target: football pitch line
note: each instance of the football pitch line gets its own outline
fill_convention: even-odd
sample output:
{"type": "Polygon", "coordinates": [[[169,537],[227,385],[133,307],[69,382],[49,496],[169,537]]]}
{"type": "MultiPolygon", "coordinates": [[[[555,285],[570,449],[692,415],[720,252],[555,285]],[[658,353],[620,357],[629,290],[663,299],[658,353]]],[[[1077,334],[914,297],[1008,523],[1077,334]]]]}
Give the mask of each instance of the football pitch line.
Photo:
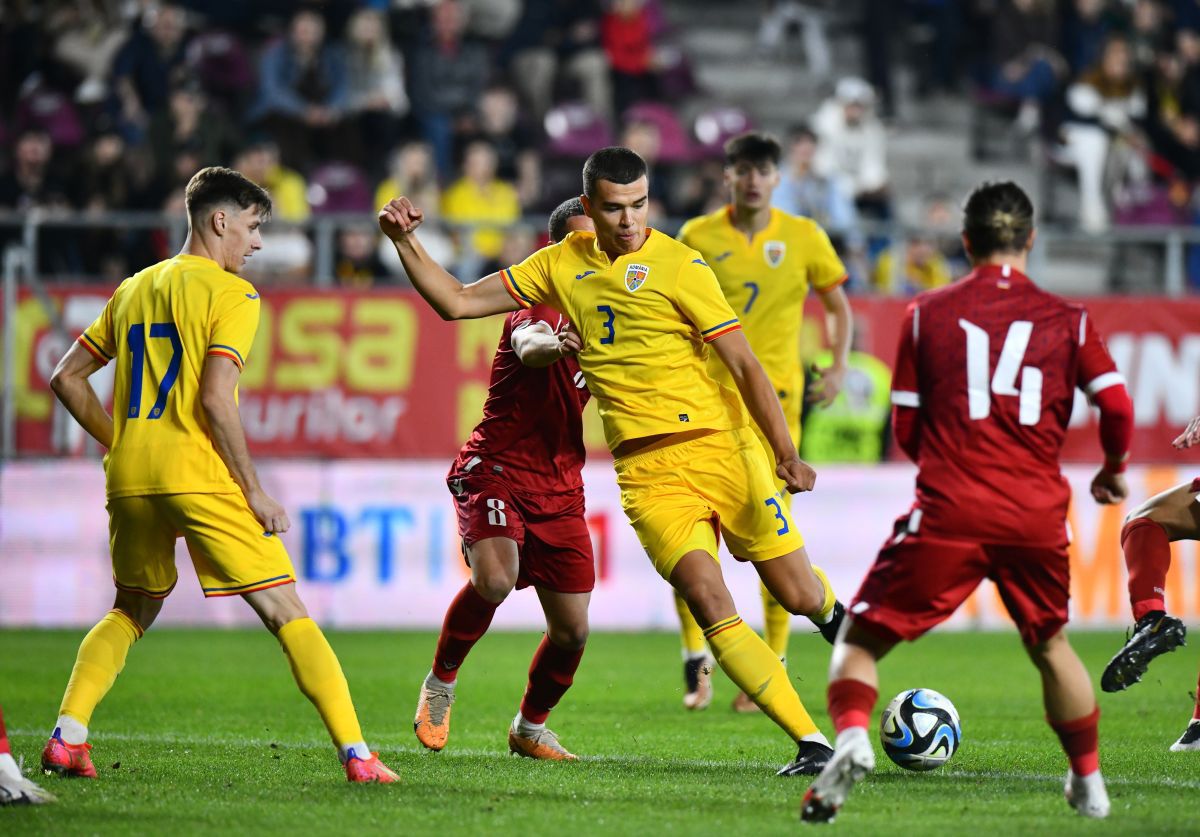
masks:
{"type": "MultiPolygon", "coordinates": [[[[211,736],[177,736],[157,734],[109,732],[94,734],[92,742],[115,741],[197,747],[207,746],[250,747],[314,750],[333,750],[329,741],[278,742],[260,738],[235,738],[211,736]]],[[[744,768],[775,772],[781,765],[776,762],[735,761],[702,759],[677,759],[646,756],[582,755],[579,762],[621,765],[660,765],[667,767],[706,769],[744,768]]],[[[499,749],[458,748],[434,754],[422,747],[385,738],[373,739],[375,746],[394,752],[440,758],[505,758],[514,755],[499,749]]],[[[948,770],[937,774],[956,779],[988,779],[1062,783],[1065,772],[1055,775],[1017,772],[948,770]]],[[[1104,781],[1110,786],[1145,787],[1163,787],[1200,790],[1200,780],[1179,780],[1171,778],[1147,779],[1106,776],[1104,781]]],[[[9,731],[10,736],[40,737],[45,734],[44,730],[13,729],[9,731]]]]}

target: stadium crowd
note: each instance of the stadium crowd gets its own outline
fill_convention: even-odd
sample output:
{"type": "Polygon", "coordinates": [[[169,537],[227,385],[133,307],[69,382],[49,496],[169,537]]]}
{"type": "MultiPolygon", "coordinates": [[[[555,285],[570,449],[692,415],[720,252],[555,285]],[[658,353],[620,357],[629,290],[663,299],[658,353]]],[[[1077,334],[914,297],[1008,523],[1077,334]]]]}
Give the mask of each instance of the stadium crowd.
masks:
{"type": "MultiPolygon", "coordinates": [[[[115,0],[56,0],[9,3],[0,25],[0,210],[59,209],[91,214],[123,210],[180,213],[186,177],[205,164],[232,164],[272,191],[278,222],[301,222],[322,214],[369,213],[400,191],[413,196],[441,224],[426,245],[468,275],[518,260],[544,239],[524,218],[539,217],[576,189],[578,163],[594,149],[613,142],[634,148],[652,165],[652,222],[668,230],[724,200],[719,146],[752,122],[746,112],[717,102],[698,85],[680,35],[668,22],[663,0],[352,0],[312,3],[115,0]]],[[[896,217],[886,145],[903,124],[895,119],[899,67],[916,77],[916,95],[946,95],[1006,121],[1009,131],[1030,138],[1047,173],[1077,180],[1081,207],[1058,219],[1098,233],[1112,224],[1193,223],[1193,190],[1200,173],[1200,4],[1191,0],[867,0],[836,9],[832,3],[771,0],[747,11],[758,23],[758,49],[770,56],[801,42],[806,62],[782,67],[828,81],[829,97],[787,132],[780,208],[811,216],[830,231],[852,272],[851,289],[903,292],[944,284],[966,264],[956,238],[917,238],[892,248],[865,226],[896,217]],[[864,78],[833,76],[829,29],[841,19],[860,35],[864,78]]],[[[40,231],[38,269],[45,276],[120,278],[167,251],[166,233],[65,225],[40,231]]],[[[369,224],[348,221],[338,225],[334,271],[338,282],[353,286],[405,282],[399,262],[369,224]]],[[[309,232],[277,223],[256,267],[258,282],[301,283],[311,280],[315,247],[309,232]]],[[[943,229],[953,211],[950,197],[933,194],[921,197],[920,225],[943,229]]],[[[18,236],[11,217],[0,238],[18,236]]]]}

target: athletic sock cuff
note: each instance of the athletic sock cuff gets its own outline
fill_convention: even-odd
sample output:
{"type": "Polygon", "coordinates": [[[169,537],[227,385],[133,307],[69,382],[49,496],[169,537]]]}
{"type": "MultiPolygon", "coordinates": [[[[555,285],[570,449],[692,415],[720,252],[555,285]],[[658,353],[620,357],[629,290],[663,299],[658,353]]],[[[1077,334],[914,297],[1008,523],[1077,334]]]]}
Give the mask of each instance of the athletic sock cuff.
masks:
{"type": "Polygon", "coordinates": [[[869,727],[871,715],[878,698],[877,689],[862,681],[851,678],[844,678],[830,682],[828,689],[828,708],[836,730],[840,733],[850,727],[869,727]]]}
{"type": "Polygon", "coordinates": [[[1056,721],[1047,717],[1047,722],[1056,732],[1070,734],[1084,731],[1092,727],[1097,726],[1100,718],[1100,710],[1098,706],[1090,714],[1074,719],[1066,721],[1056,721]]]}

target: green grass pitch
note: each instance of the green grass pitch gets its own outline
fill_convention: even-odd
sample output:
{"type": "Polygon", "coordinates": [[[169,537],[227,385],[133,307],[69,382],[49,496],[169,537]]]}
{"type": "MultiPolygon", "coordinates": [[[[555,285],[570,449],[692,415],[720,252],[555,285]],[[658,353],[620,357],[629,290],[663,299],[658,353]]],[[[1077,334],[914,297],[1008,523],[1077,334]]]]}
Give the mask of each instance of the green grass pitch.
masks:
{"type": "MultiPolygon", "coordinates": [[[[530,657],[539,638],[533,633],[495,633],[481,641],[463,668],[449,746],[442,754],[423,753],[410,731],[417,686],[428,667],[435,637],[427,633],[333,633],[330,638],[347,671],[369,744],[403,775],[403,785],[348,787],[314,710],[296,691],[276,642],[265,632],[154,630],[135,647],[119,681],[93,718],[92,744],[99,781],[42,779],[61,799],[57,806],[0,810],[0,834],[360,833],[523,834],[802,834],[797,812],[807,781],[774,777],[774,770],[794,755],[790,742],[763,716],[736,716],[728,709],[734,687],[718,673],[716,700],[706,712],[683,711],[677,638],[669,634],[597,634],[592,637],[574,688],[551,717],[551,725],[583,760],[575,764],[536,763],[507,754],[506,729],[518,705],[530,657]]],[[[1066,762],[1042,717],[1039,683],[1014,634],[945,633],[897,649],[882,665],[881,705],[902,688],[926,685],[953,699],[964,721],[964,744],[949,766],[929,774],[906,774],[880,754],[880,768],[853,795],[829,834],[1010,834],[1195,833],[1200,821],[1200,754],[1167,752],[1189,719],[1198,660],[1189,648],[1157,660],[1145,682],[1119,695],[1102,695],[1102,761],[1114,807],[1108,822],[1085,821],[1069,810],[1061,794],[1066,762]]],[[[0,694],[15,753],[35,763],[56,710],[82,631],[0,631],[0,694]]],[[[818,723],[829,733],[823,695],[828,649],[815,635],[795,633],[790,672],[818,723]]],[[[1073,638],[1094,678],[1123,639],[1117,634],[1079,634],[1073,638]]]]}

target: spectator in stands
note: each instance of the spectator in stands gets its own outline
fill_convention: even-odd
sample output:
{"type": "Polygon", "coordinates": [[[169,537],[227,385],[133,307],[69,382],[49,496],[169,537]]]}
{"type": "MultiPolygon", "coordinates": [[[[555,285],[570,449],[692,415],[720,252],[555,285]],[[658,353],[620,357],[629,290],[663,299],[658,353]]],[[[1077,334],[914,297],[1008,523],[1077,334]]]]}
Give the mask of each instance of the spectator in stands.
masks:
{"type": "Polygon", "coordinates": [[[758,35],[759,46],[769,54],[780,55],[792,32],[798,32],[802,40],[808,75],[823,79],[829,76],[832,70],[832,56],[826,29],[826,11],[816,3],[797,0],[769,0],[766,11],[760,21],[758,35]]]}
{"type": "Polygon", "coordinates": [[[1148,102],[1145,130],[1155,152],[1170,168],[1175,178],[1186,180],[1200,180],[1200,83],[1200,75],[1193,74],[1189,77],[1183,60],[1178,52],[1164,50],[1157,55],[1154,70],[1147,74],[1148,80],[1146,85],[1148,102]]]}
{"type": "Polygon", "coordinates": [[[850,185],[859,213],[885,220],[891,215],[885,128],[873,111],[874,91],[868,83],[859,78],[847,77],[838,82],[834,96],[823,103],[813,117],[812,126],[819,139],[813,163],[816,172],[825,177],[844,177],[850,185]]]}
{"type": "Polygon", "coordinates": [[[1114,28],[1114,20],[1105,0],[1072,0],[1066,12],[1062,29],[1062,55],[1066,60],[1072,76],[1078,75],[1099,62],[1104,45],[1114,28]]]}
{"type": "Polygon", "coordinates": [[[991,91],[1022,103],[1017,122],[1025,130],[1032,131],[1041,126],[1044,135],[1050,136],[1055,128],[1054,100],[1068,71],[1067,65],[1057,50],[1057,25],[1051,0],[998,0],[988,28],[990,40],[989,59],[984,70],[984,83],[991,91]]]}
{"type": "Polygon", "coordinates": [[[872,276],[873,289],[881,293],[911,295],[949,284],[953,279],[949,263],[937,247],[933,237],[923,231],[917,231],[905,242],[905,257],[902,265],[895,265],[894,246],[882,251],[877,259],[872,276]]]}
{"type": "Polygon", "coordinates": [[[343,287],[360,288],[370,287],[382,277],[387,276],[388,272],[379,257],[377,247],[378,231],[374,223],[348,225],[338,230],[334,271],[335,280],[343,287]]]}
{"type": "Polygon", "coordinates": [[[53,147],[49,134],[39,128],[25,131],[17,137],[13,149],[12,166],[0,176],[0,207],[24,211],[36,208],[64,208],[69,205],[65,179],[50,165],[53,153],[53,147]]]}
{"type": "Polygon", "coordinates": [[[494,84],[485,90],[471,119],[471,124],[465,139],[486,139],[496,151],[498,159],[498,178],[516,183],[523,207],[534,207],[541,195],[541,179],[540,156],[537,149],[538,134],[520,120],[519,102],[515,91],[506,85],[494,84]]]}
{"type": "Polygon", "coordinates": [[[485,260],[498,256],[502,248],[506,229],[516,223],[521,218],[521,208],[517,191],[513,185],[497,178],[498,159],[495,151],[487,141],[475,140],[468,145],[464,155],[461,178],[449,186],[442,197],[442,214],[448,224],[472,228],[457,231],[458,242],[469,242],[468,246],[459,247],[465,259],[477,258],[485,260]]]}
{"type": "Polygon", "coordinates": [[[415,141],[403,145],[391,155],[387,177],[377,186],[373,204],[377,210],[394,197],[402,195],[410,197],[416,205],[424,207],[435,207],[440,205],[440,195],[432,150],[426,142],[415,141]]]}
{"type": "Polygon", "coordinates": [[[276,41],[263,52],[260,65],[259,96],[249,115],[250,121],[260,121],[279,144],[283,159],[290,165],[304,168],[317,160],[360,159],[356,132],[344,120],[349,101],[349,85],[344,56],[339,48],[326,42],[326,25],[323,17],[312,9],[302,8],[291,19],[287,38],[276,41]]]}
{"type": "Polygon", "coordinates": [[[440,178],[446,181],[453,173],[454,136],[455,121],[473,109],[488,80],[491,61],[487,48],[482,44],[464,37],[465,15],[457,0],[440,0],[430,10],[430,35],[417,46],[412,55],[410,92],[414,111],[424,138],[432,147],[440,178]]]}
{"type": "Polygon", "coordinates": [[[258,139],[245,146],[235,159],[233,167],[254,182],[266,189],[271,194],[273,205],[273,218],[283,221],[300,222],[308,219],[312,211],[307,196],[307,185],[302,175],[282,165],[278,146],[270,139],[258,139]]]}
{"type": "Polygon", "coordinates": [[[608,62],[600,42],[600,22],[604,9],[598,0],[526,0],[522,14],[502,51],[510,63],[510,72],[535,121],[540,122],[553,103],[556,83],[561,78],[569,79],[579,87],[584,101],[606,120],[613,120],[612,89],[608,62]]]}
{"type": "Polygon", "coordinates": [[[1129,43],[1123,37],[1112,37],[1105,45],[1099,61],[1067,90],[1069,116],[1063,127],[1064,157],[1077,170],[1080,190],[1080,226],[1091,232],[1101,232],[1108,227],[1110,196],[1104,187],[1106,167],[1118,184],[1131,179],[1144,182],[1148,176],[1143,153],[1145,140],[1136,123],[1146,116],[1146,97],[1135,73],[1129,43]]]}
{"type": "Polygon", "coordinates": [[[127,137],[135,141],[140,140],[152,117],[167,106],[171,82],[184,62],[187,38],[187,22],[183,11],[173,4],[148,5],[139,24],[115,56],[112,73],[114,90],[119,104],[120,125],[127,137]]]}
{"type": "Polygon", "coordinates": [[[363,142],[368,166],[375,164],[381,168],[387,152],[401,134],[401,121],[410,108],[405,88],[403,56],[390,41],[383,14],[374,8],[361,8],[352,15],[347,26],[346,62],[348,73],[348,110],[354,119],[363,142]]]}
{"type": "Polygon", "coordinates": [[[156,179],[169,183],[168,191],[176,185],[176,161],[179,155],[185,152],[195,156],[197,165],[184,175],[183,184],[202,166],[226,164],[231,158],[235,147],[235,136],[232,127],[222,114],[209,108],[204,92],[196,81],[183,81],[173,85],[167,107],[152,119],[149,130],[149,143],[156,165],[156,179]]]}
{"type": "Polygon", "coordinates": [[[522,222],[508,229],[505,235],[502,247],[496,258],[487,260],[484,264],[480,272],[486,275],[512,266],[520,263],[538,248],[538,240],[536,231],[522,222]]]}
{"type": "Polygon", "coordinates": [[[200,84],[212,105],[225,114],[240,116],[247,111],[256,94],[256,73],[251,54],[239,34],[233,31],[212,28],[198,31],[189,42],[185,57],[187,73],[200,84]]]}
{"type": "Polygon", "coordinates": [[[852,186],[844,175],[836,173],[826,176],[817,173],[814,166],[819,140],[815,132],[806,124],[799,124],[790,131],[788,139],[788,156],[782,169],[780,183],[773,193],[772,204],[789,213],[811,218],[830,234],[861,244],[857,213],[852,194],[852,186]]]}
{"type": "Polygon", "coordinates": [[[1148,72],[1153,70],[1158,54],[1165,49],[1171,49],[1164,42],[1167,33],[1164,24],[1164,10],[1158,0],[1135,0],[1131,16],[1131,24],[1128,36],[1136,65],[1140,71],[1148,72]]]}
{"type": "Polygon", "coordinates": [[[93,135],[88,149],[81,164],[70,181],[74,192],[73,204],[77,207],[92,212],[99,212],[126,209],[131,205],[132,178],[125,162],[126,145],[121,135],[112,128],[105,128],[93,135]]]}
{"type": "Polygon", "coordinates": [[[660,31],[660,21],[647,0],[612,0],[601,21],[601,41],[610,66],[613,83],[613,99],[618,117],[637,101],[657,99],[657,84],[655,43],[660,31]]]}
{"type": "Polygon", "coordinates": [[[56,60],[71,68],[81,79],[73,94],[79,104],[92,105],[105,101],[109,94],[109,75],[115,56],[128,37],[121,23],[119,4],[116,0],[73,0],[61,4],[50,12],[46,24],[46,29],[53,39],[53,55],[56,60]]]}

